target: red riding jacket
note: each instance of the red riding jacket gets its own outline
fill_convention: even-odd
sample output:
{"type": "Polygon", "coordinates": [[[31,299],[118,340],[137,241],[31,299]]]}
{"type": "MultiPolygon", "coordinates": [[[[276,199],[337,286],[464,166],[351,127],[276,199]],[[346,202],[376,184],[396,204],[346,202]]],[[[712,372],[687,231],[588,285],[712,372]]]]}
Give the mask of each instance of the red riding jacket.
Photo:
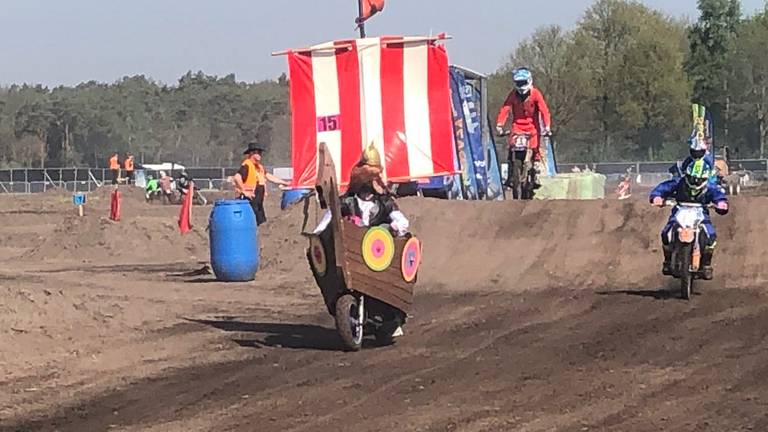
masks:
{"type": "Polygon", "coordinates": [[[532,88],[530,92],[526,95],[522,96],[516,91],[510,92],[503,105],[497,118],[497,125],[504,125],[511,111],[512,113],[512,134],[528,133],[532,135],[530,144],[532,149],[538,149],[538,137],[541,131],[541,127],[549,129],[551,125],[551,115],[542,93],[536,88],[532,88]]]}

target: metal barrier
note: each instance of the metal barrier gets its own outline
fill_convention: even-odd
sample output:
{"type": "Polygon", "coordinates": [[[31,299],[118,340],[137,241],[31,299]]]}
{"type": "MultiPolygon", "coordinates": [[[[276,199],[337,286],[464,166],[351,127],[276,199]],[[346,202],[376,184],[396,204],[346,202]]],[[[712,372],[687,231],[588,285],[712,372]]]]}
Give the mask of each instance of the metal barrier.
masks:
{"type": "MultiPolygon", "coordinates": [[[[674,165],[677,161],[662,161],[660,162],[607,162],[586,164],[562,163],[558,165],[558,172],[571,172],[575,166],[582,170],[586,165],[591,170],[605,175],[616,174],[625,174],[630,167],[634,174],[643,174],[666,173],[670,167],[674,165]]],[[[768,174],[768,159],[745,159],[743,160],[734,160],[730,163],[738,169],[741,169],[758,173],[768,174]]]]}
{"type": "MultiPolygon", "coordinates": [[[[72,192],[90,192],[102,186],[112,184],[112,174],[110,170],[105,168],[48,168],[44,169],[32,168],[0,169],[0,194],[27,194],[44,192],[52,188],[62,189],[72,192]]],[[[196,184],[203,190],[224,190],[227,183],[226,179],[237,171],[237,168],[208,167],[197,167],[185,169],[195,180],[196,184]]],[[[177,172],[169,171],[168,174],[174,176],[177,172]]]]}
{"type": "MultiPolygon", "coordinates": [[[[112,176],[109,169],[101,168],[73,167],[75,168],[25,168],[0,170],[0,194],[26,194],[44,192],[52,188],[59,188],[74,192],[90,192],[102,186],[111,184],[112,176]]],[[[609,176],[625,174],[630,167],[633,174],[656,174],[665,173],[676,161],[664,162],[609,162],[586,164],[558,163],[558,172],[570,172],[575,167],[582,169],[586,166],[591,170],[609,176]]],[[[235,174],[238,168],[214,167],[194,167],[186,169],[202,190],[225,190],[227,183],[227,178],[235,174]]],[[[768,159],[745,159],[732,161],[735,168],[751,171],[759,176],[768,175],[768,159]]],[[[291,170],[283,168],[268,167],[268,171],[281,170],[291,170]]],[[[174,176],[178,171],[169,171],[168,174],[174,176]]]]}

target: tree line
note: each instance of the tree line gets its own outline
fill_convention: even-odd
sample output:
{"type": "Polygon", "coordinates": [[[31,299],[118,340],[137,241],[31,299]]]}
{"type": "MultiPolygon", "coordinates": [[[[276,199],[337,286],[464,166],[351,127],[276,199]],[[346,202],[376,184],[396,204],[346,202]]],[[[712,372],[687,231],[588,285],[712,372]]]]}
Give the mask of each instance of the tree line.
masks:
{"type": "MultiPolygon", "coordinates": [[[[677,159],[685,152],[683,144],[692,131],[691,102],[704,104],[713,111],[717,144],[728,144],[739,157],[765,156],[768,114],[768,58],[764,55],[768,40],[768,8],[751,16],[743,16],[739,0],[698,0],[700,16],[693,24],[630,0],[596,0],[572,29],[550,26],[538,29],[509,55],[504,65],[489,77],[489,105],[492,118],[511,87],[510,71],[520,65],[532,69],[536,86],[543,91],[553,112],[560,161],[580,162],[677,159]]],[[[238,82],[233,74],[224,77],[188,72],[173,85],[162,85],[144,76],[126,77],[114,83],[86,82],[73,87],[61,86],[52,89],[38,85],[14,85],[0,89],[0,166],[105,166],[110,154],[132,152],[141,163],[173,161],[193,166],[222,166],[239,164],[244,143],[256,138],[268,149],[270,164],[290,163],[290,114],[287,76],[256,83],[238,82]]]]}
{"type": "Polygon", "coordinates": [[[685,154],[684,143],[693,130],[691,102],[706,105],[714,115],[716,145],[728,145],[738,157],[765,157],[767,109],[768,59],[765,54],[768,43],[768,2],[762,11],[751,16],[743,16],[739,0],[698,0],[699,18],[696,23],[689,23],[648,7],[637,1],[615,0],[597,0],[584,14],[573,30],[565,30],[558,26],[541,28],[521,43],[508,58],[506,64],[491,77],[489,85],[489,106],[500,106],[506,94],[512,69],[521,65],[528,66],[534,73],[534,82],[544,93],[553,112],[559,159],[579,162],[641,160],[673,160],[685,154]]]}
{"type": "Polygon", "coordinates": [[[112,153],[133,153],[138,162],[177,162],[197,166],[237,166],[241,160],[244,143],[256,139],[268,148],[274,147],[273,163],[289,164],[289,128],[288,83],[284,75],[275,81],[252,83],[237,82],[234,75],[219,77],[189,72],[180,78],[175,86],[161,85],[143,76],[126,77],[112,84],[89,82],[73,87],[62,86],[51,89],[42,86],[18,85],[0,89],[0,166],[77,166],[104,167],[112,153]]]}

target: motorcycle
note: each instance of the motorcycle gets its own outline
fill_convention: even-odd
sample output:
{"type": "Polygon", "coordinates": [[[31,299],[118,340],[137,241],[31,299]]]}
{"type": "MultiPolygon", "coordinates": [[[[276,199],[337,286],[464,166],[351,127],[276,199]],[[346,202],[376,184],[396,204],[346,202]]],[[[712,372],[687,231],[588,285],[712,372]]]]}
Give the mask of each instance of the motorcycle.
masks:
{"type": "Polygon", "coordinates": [[[499,136],[511,136],[509,141],[508,174],[504,186],[512,190],[514,199],[528,200],[533,199],[536,183],[536,169],[534,166],[532,149],[529,146],[532,135],[528,133],[516,134],[506,131],[499,136]]]}
{"type": "Polygon", "coordinates": [[[700,234],[703,228],[703,223],[705,219],[704,206],[698,203],[679,203],[674,200],[667,200],[664,205],[678,208],[674,216],[673,239],[673,251],[671,259],[672,276],[680,280],[680,293],[682,299],[689,300],[694,293],[694,280],[701,278],[701,251],[700,234]]]}

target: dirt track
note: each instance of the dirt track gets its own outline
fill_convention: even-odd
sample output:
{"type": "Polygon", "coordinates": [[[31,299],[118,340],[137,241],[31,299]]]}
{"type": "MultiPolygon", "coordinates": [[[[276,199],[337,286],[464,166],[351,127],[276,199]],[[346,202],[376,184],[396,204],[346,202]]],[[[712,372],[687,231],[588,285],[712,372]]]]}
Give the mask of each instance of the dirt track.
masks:
{"type": "Polygon", "coordinates": [[[768,303],[765,232],[768,198],[736,198],[732,215],[714,219],[720,236],[715,277],[691,303],[675,299],[659,274],[658,232],[667,212],[648,208],[644,202],[584,202],[480,203],[405,199],[403,206],[426,247],[414,316],[396,346],[343,353],[303,257],[299,208],[281,214],[272,202],[270,222],[262,235],[264,263],[257,283],[228,285],[211,282],[211,276],[181,276],[200,267],[207,258],[206,211],[196,208],[196,231],[179,240],[175,225],[176,207],[145,206],[137,193],[127,195],[122,223],[107,222],[107,192],[95,195],[85,220],[75,218],[67,196],[53,194],[0,200],[0,387],[0,431],[383,431],[768,431],[768,303]]]}

